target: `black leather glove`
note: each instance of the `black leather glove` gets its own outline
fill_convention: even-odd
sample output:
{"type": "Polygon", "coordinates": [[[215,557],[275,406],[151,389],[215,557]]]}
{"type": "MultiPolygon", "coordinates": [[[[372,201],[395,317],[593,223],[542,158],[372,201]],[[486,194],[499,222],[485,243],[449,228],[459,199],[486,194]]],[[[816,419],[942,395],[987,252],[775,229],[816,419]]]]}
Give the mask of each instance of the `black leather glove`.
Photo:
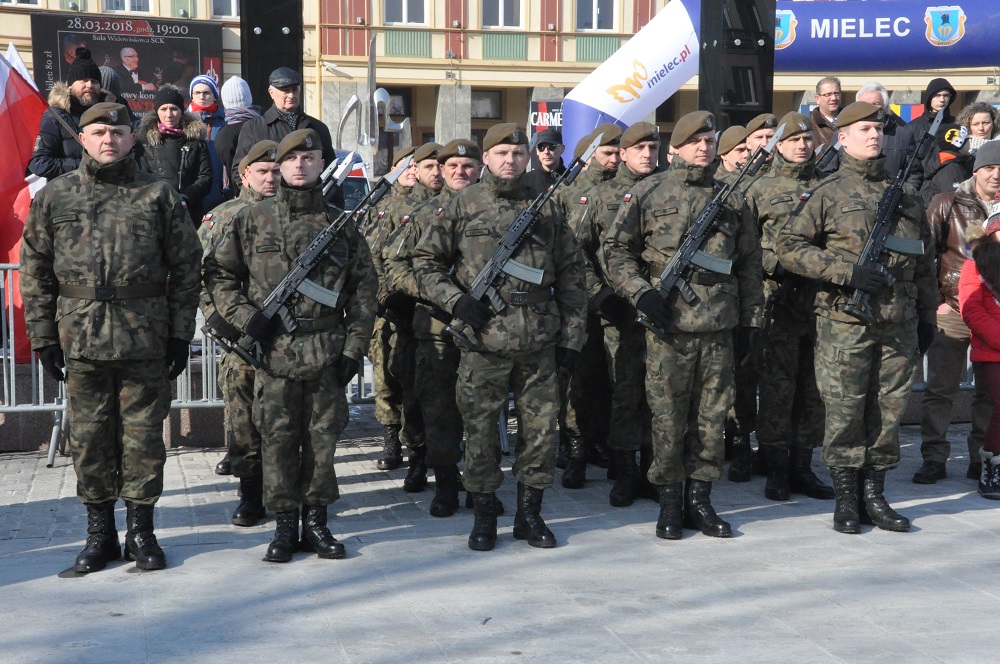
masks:
{"type": "Polygon", "coordinates": [[[575,350],[559,346],[556,347],[556,362],[559,370],[567,373],[571,373],[577,365],[581,355],[580,351],[575,350]]]}
{"type": "Polygon", "coordinates": [[[402,322],[412,321],[416,304],[416,299],[401,291],[392,291],[386,297],[383,304],[384,308],[392,312],[393,316],[402,322]]]}
{"type": "Polygon", "coordinates": [[[868,268],[857,265],[854,265],[850,281],[849,286],[867,293],[873,296],[877,295],[889,285],[888,277],[879,269],[868,268]]]}
{"type": "Polygon", "coordinates": [[[936,333],[936,326],[927,322],[918,322],[917,328],[918,348],[920,354],[922,355],[926,353],[932,344],[936,333]]]}
{"type": "Polygon", "coordinates": [[[57,381],[62,382],[65,378],[63,370],[65,366],[64,353],[59,345],[50,345],[39,350],[38,353],[43,369],[52,377],[57,381]]]}
{"type": "Polygon", "coordinates": [[[669,323],[669,306],[667,302],[660,294],[658,290],[654,289],[643,294],[637,303],[637,309],[643,313],[657,326],[665,329],[669,323]]]}
{"type": "Polygon", "coordinates": [[[178,338],[170,338],[167,343],[166,354],[166,364],[168,371],[168,379],[172,380],[176,378],[185,370],[189,353],[189,342],[178,338]]]}
{"type": "Polygon", "coordinates": [[[245,327],[245,333],[261,344],[265,350],[270,348],[272,342],[279,322],[277,316],[269,320],[262,312],[258,311],[251,316],[245,327]]]}
{"type": "Polygon", "coordinates": [[[740,327],[736,337],[735,358],[736,362],[741,366],[745,365],[752,360],[756,353],[759,342],[759,332],[758,328],[752,327],[740,327]]]}
{"type": "Polygon", "coordinates": [[[490,306],[478,300],[467,294],[463,294],[456,303],[453,309],[453,315],[470,326],[474,331],[478,331],[492,318],[493,312],[490,306]]]}
{"type": "Polygon", "coordinates": [[[350,357],[342,355],[338,367],[338,381],[341,387],[345,387],[358,373],[360,368],[360,363],[356,360],[350,357]]]}
{"type": "Polygon", "coordinates": [[[597,307],[601,317],[617,327],[622,327],[635,322],[636,316],[635,309],[624,298],[613,292],[604,293],[602,289],[602,294],[597,295],[602,298],[597,307]]]}

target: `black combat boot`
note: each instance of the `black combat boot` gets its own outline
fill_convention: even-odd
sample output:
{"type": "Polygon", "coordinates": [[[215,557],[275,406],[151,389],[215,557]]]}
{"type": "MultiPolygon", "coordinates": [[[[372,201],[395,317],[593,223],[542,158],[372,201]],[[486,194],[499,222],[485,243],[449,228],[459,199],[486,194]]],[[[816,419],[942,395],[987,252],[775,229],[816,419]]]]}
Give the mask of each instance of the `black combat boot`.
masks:
{"type": "Polygon", "coordinates": [[[834,498],[834,491],[832,487],[822,482],[812,470],[812,450],[794,447],[790,450],[789,473],[789,487],[792,493],[802,494],[815,499],[826,500],[834,498]]]}
{"type": "Polygon", "coordinates": [[[263,502],[263,478],[261,473],[246,477],[240,478],[240,501],[232,514],[231,521],[233,525],[243,527],[251,527],[256,525],[266,514],[263,502]]]}
{"type": "Polygon", "coordinates": [[[298,546],[299,509],[278,512],[275,514],[276,528],[274,537],[265,554],[262,561],[284,563],[292,561],[292,556],[298,546]]]}
{"type": "Polygon", "coordinates": [[[459,503],[458,495],[461,485],[459,470],[456,464],[447,466],[434,466],[435,488],[435,493],[430,506],[430,515],[436,517],[450,517],[457,511],[459,503]]]}
{"type": "Polygon", "coordinates": [[[753,452],[748,435],[738,434],[733,437],[730,456],[731,460],[728,472],[728,480],[734,482],[749,482],[751,479],[751,466],[753,458],[753,452]]]}
{"type": "Polygon", "coordinates": [[[328,513],[327,505],[319,506],[304,504],[302,514],[302,533],[298,550],[305,552],[316,552],[318,557],[326,559],[338,559],[347,557],[344,545],[335,538],[327,527],[328,513]]]}
{"type": "Polygon", "coordinates": [[[125,501],[127,509],[127,532],[125,542],[125,560],[135,560],[137,568],[144,570],[156,570],[166,568],[166,561],[164,553],[158,544],[154,532],[154,505],[138,505],[129,501],[125,501]]]}
{"type": "Polygon", "coordinates": [[[519,482],[517,486],[517,507],[514,520],[513,535],[515,539],[528,540],[529,545],[540,548],[551,548],[556,546],[556,540],[554,535],[544,522],[540,514],[541,507],[544,490],[527,486],[519,482]]]}
{"type": "Polygon", "coordinates": [[[488,551],[494,548],[497,537],[497,518],[496,505],[497,501],[494,493],[473,493],[474,509],[474,524],[468,540],[469,548],[476,551],[488,551]]]}
{"type": "Polygon", "coordinates": [[[767,447],[761,446],[759,453],[764,453],[768,469],[768,473],[765,488],[765,497],[770,500],[779,501],[786,501],[790,499],[789,478],[789,450],[784,447],[767,447]]]}
{"type": "Polygon", "coordinates": [[[684,500],[684,492],[682,482],[658,487],[660,502],[659,516],[656,525],[656,537],[674,540],[681,539],[683,530],[684,500]]]}
{"type": "Polygon", "coordinates": [[[228,476],[233,474],[231,460],[228,451],[225,456],[218,462],[215,468],[215,474],[223,476],[228,476]]]}
{"type": "Polygon", "coordinates": [[[408,457],[408,471],[403,483],[403,490],[410,493],[421,492],[426,488],[427,482],[427,467],[425,462],[426,454],[426,447],[422,445],[416,448],[411,448],[408,457]]]}
{"type": "Polygon", "coordinates": [[[615,482],[609,493],[609,501],[611,506],[620,507],[626,507],[632,505],[636,497],[638,474],[638,467],[636,461],[636,452],[632,450],[614,450],[612,454],[612,460],[617,470],[615,482]]]}
{"type": "Polygon", "coordinates": [[[859,473],[856,469],[842,468],[831,468],[830,470],[833,480],[833,486],[836,502],[833,518],[833,526],[836,531],[847,534],[860,534],[859,497],[859,473]]]}
{"type": "Polygon", "coordinates": [[[377,468],[380,470],[393,470],[399,468],[402,464],[402,456],[401,443],[399,437],[401,427],[397,425],[384,425],[384,429],[383,448],[382,455],[377,462],[377,468]]]}
{"type": "Polygon", "coordinates": [[[586,450],[586,459],[589,464],[605,469],[609,468],[609,460],[610,452],[603,441],[591,441],[589,444],[585,441],[584,446],[586,450]]]}
{"type": "Polygon", "coordinates": [[[899,514],[891,508],[884,496],[885,470],[862,470],[863,487],[862,500],[865,508],[860,515],[861,523],[872,525],[884,530],[896,532],[907,532],[910,527],[909,519],[899,514]]]}
{"type": "Polygon", "coordinates": [[[584,442],[579,436],[568,436],[568,443],[569,453],[566,467],[562,476],[562,487],[569,489],[579,489],[584,487],[586,477],[587,455],[584,442]]]}
{"type": "Polygon", "coordinates": [[[707,481],[688,479],[686,490],[686,498],[685,527],[699,530],[707,536],[725,538],[732,537],[731,525],[719,517],[711,504],[710,498],[712,483],[707,481]]]}
{"type": "Polygon", "coordinates": [[[564,469],[567,467],[569,455],[569,447],[566,436],[563,432],[560,432],[557,445],[556,467],[560,469],[564,469]]]}
{"type": "MultiPolygon", "coordinates": [[[[502,502],[499,497],[494,494],[495,508],[497,516],[501,516],[505,514],[505,509],[502,502]]],[[[470,509],[474,509],[474,492],[466,492],[465,508],[470,509]]]]}
{"type": "Polygon", "coordinates": [[[76,558],[73,570],[78,573],[89,573],[98,571],[105,568],[108,562],[118,560],[123,556],[114,520],[114,502],[101,505],[87,505],[88,523],[88,536],[85,547],[76,558]]]}

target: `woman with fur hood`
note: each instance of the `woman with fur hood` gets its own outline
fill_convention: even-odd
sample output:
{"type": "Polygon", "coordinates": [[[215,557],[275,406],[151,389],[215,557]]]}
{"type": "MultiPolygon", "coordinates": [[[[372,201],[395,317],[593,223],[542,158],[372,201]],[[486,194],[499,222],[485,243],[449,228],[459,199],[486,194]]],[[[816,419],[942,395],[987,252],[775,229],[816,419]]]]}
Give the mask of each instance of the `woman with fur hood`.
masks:
{"type": "Polygon", "coordinates": [[[212,187],[213,173],[208,148],[206,143],[207,127],[194,113],[185,113],[183,97],[176,87],[166,85],[159,89],[154,98],[154,110],[141,121],[137,137],[143,148],[139,163],[141,169],[170,184],[178,191],[187,205],[189,214],[196,225],[201,221],[204,211],[202,202],[212,187]]]}

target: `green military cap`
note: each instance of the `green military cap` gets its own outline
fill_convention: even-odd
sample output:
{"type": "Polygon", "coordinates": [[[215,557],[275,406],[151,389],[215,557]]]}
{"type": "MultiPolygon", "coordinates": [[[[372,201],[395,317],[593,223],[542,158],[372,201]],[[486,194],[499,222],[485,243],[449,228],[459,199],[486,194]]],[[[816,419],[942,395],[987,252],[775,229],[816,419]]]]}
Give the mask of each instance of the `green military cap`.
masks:
{"type": "Polygon", "coordinates": [[[659,128],[654,124],[647,122],[638,122],[624,130],[619,140],[619,148],[626,149],[644,141],[660,141],[659,128]]]}
{"type": "Polygon", "coordinates": [[[718,153],[720,156],[728,153],[740,145],[745,143],[748,134],[746,128],[740,125],[733,125],[723,132],[719,140],[718,153]]]}
{"type": "Polygon", "coordinates": [[[317,132],[312,129],[301,129],[292,132],[285,136],[278,145],[275,161],[280,162],[289,154],[296,151],[322,151],[322,146],[321,141],[317,132]]]}
{"type": "Polygon", "coordinates": [[[785,140],[802,133],[812,131],[811,119],[807,116],[798,112],[792,111],[784,115],[778,124],[786,126],[780,140],[785,140]]]}
{"type": "Polygon", "coordinates": [[[443,145],[437,154],[437,161],[442,164],[452,157],[461,157],[482,161],[482,151],[476,143],[467,139],[455,139],[443,145]]]}
{"type": "Polygon", "coordinates": [[[91,124],[98,124],[131,126],[131,117],[126,107],[121,104],[110,102],[102,102],[92,106],[83,113],[80,120],[80,125],[81,129],[91,124]]]}
{"type": "Polygon", "coordinates": [[[417,146],[412,146],[407,148],[396,153],[393,158],[392,166],[393,168],[399,164],[402,160],[411,155],[415,152],[417,146]]]}
{"type": "Polygon", "coordinates": [[[487,132],[483,141],[483,152],[489,151],[493,147],[500,144],[523,145],[528,145],[528,138],[526,132],[516,123],[503,123],[492,126],[487,132]]]}
{"type": "Polygon", "coordinates": [[[685,115],[678,120],[671,135],[670,145],[675,148],[682,146],[694,136],[697,134],[715,130],[716,124],[715,118],[713,114],[707,111],[696,111],[685,115]]]}
{"type": "Polygon", "coordinates": [[[594,128],[596,129],[578,143],[574,152],[574,157],[577,158],[581,157],[595,137],[602,134],[602,138],[599,147],[610,146],[620,147],[620,143],[623,133],[623,129],[618,125],[614,123],[603,123],[594,128]]]}
{"type": "Polygon", "coordinates": [[[860,121],[883,122],[885,115],[883,109],[867,102],[857,101],[843,108],[838,115],[835,122],[837,128],[842,129],[852,124],[860,121]]]}
{"type": "Polygon", "coordinates": [[[764,113],[753,118],[746,126],[746,131],[748,136],[761,129],[775,129],[779,124],[776,115],[769,113],[764,113]]]}
{"type": "Polygon", "coordinates": [[[415,150],[413,154],[413,160],[415,164],[428,159],[436,159],[438,152],[442,146],[435,142],[429,142],[422,145],[415,150]]]}
{"type": "Polygon", "coordinates": [[[253,145],[246,155],[242,158],[238,165],[238,171],[241,173],[249,166],[254,163],[261,162],[276,162],[278,143],[270,140],[262,140],[253,145]]]}

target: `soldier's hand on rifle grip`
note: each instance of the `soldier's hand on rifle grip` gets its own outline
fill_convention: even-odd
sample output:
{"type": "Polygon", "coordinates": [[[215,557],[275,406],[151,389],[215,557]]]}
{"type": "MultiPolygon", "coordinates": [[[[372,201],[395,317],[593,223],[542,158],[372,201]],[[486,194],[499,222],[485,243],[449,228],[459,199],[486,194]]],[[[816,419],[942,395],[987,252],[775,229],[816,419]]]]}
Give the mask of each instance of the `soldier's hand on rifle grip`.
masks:
{"type": "Polygon", "coordinates": [[[463,294],[456,303],[452,312],[454,316],[467,324],[477,333],[489,321],[493,314],[493,310],[489,306],[467,294],[463,294]]]}
{"type": "Polygon", "coordinates": [[[38,353],[43,369],[52,377],[57,381],[62,382],[65,378],[63,370],[65,366],[64,353],[59,345],[50,345],[39,350],[38,353]]]}
{"type": "Polygon", "coordinates": [[[345,387],[358,374],[360,367],[360,363],[356,360],[343,354],[340,359],[337,371],[338,380],[340,387],[345,387]]]}
{"type": "Polygon", "coordinates": [[[170,338],[167,343],[166,354],[166,364],[168,371],[168,380],[174,380],[185,370],[189,353],[189,342],[178,338],[170,338]]]}
{"type": "Polygon", "coordinates": [[[605,287],[594,298],[594,308],[599,312],[600,316],[616,327],[621,327],[634,322],[636,315],[635,309],[623,298],[615,293],[609,288],[605,287]]]}
{"type": "Polygon", "coordinates": [[[881,269],[864,267],[859,265],[854,265],[849,285],[851,287],[862,291],[872,296],[876,296],[890,284],[889,277],[881,269]]]}
{"type": "Polygon", "coordinates": [[[735,359],[739,366],[747,366],[751,364],[758,351],[759,343],[759,329],[754,327],[741,327],[737,335],[735,351],[735,359]]]}
{"type": "Polygon", "coordinates": [[[643,294],[637,303],[637,309],[643,313],[659,328],[664,329],[668,327],[670,318],[669,311],[669,306],[667,302],[660,294],[658,290],[654,289],[643,294]]]}
{"type": "Polygon", "coordinates": [[[390,310],[395,314],[396,318],[402,322],[407,323],[411,322],[415,311],[416,299],[401,291],[392,291],[385,297],[384,304],[385,309],[390,310]]]}
{"type": "Polygon", "coordinates": [[[918,348],[920,355],[924,355],[930,347],[936,334],[936,325],[926,322],[918,322],[917,328],[918,348]]]}
{"type": "Polygon", "coordinates": [[[245,330],[246,334],[251,337],[259,343],[263,349],[267,349],[271,346],[277,327],[277,318],[268,319],[262,312],[258,311],[250,317],[246,325],[245,330]]]}
{"type": "Polygon", "coordinates": [[[556,347],[556,361],[559,371],[569,374],[575,369],[581,355],[580,351],[559,346],[556,347]]]}

